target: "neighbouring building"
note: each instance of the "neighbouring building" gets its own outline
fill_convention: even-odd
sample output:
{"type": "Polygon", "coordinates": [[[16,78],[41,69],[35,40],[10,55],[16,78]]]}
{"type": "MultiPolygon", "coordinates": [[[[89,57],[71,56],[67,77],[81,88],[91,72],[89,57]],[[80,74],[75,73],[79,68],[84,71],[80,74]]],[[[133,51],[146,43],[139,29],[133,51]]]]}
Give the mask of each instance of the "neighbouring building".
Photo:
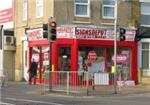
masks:
{"type": "MultiPolygon", "coordinates": [[[[29,50],[29,46],[28,42],[30,38],[28,38],[27,31],[27,30],[31,31],[31,37],[32,35],[34,36],[35,34],[35,41],[36,40],[40,39],[42,36],[42,26],[45,22],[46,24],[48,19],[50,16],[53,16],[54,0],[15,0],[15,13],[14,11],[15,17],[15,26],[16,42],[16,65],[15,76],[17,77],[16,80],[21,80],[27,78],[28,75],[27,70],[28,72],[29,58],[28,52],[29,50]],[[36,38],[39,34],[40,37],[38,38],[36,38]]],[[[45,41],[47,40],[45,39],[44,39],[45,41]]]]}
{"type": "Polygon", "coordinates": [[[139,56],[138,54],[139,58],[138,60],[139,62],[138,61],[139,66],[138,64],[140,70],[141,76],[140,74],[141,79],[140,77],[141,82],[146,84],[150,84],[150,56],[149,58],[150,54],[150,46],[149,48],[150,44],[150,21],[149,17],[150,17],[148,10],[150,10],[150,1],[148,0],[140,0],[140,17],[139,24],[138,29],[139,27],[139,33],[142,38],[139,42],[138,45],[138,52],[139,56]]]}
{"type": "Polygon", "coordinates": [[[3,35],[3,40],[1,36],[0,41],[0,42],[3,41],[3,53],[0,53],[0,59],[2,59],[2,62],[0,62],[0,65],[4,65],[2,67],[4,75],[6,75],[6,79],[11,80],[15,80],[15,60],[16,48],[15,43],[14,26],[14,0],[6,0],[5,2],[2,0],[0,0],[0,26],[2,26],[4,31],[3,33],[2,31],[3,35]]]}
{"type": "MultiPolygon", "coordinates": [[[[39,75],[38,76],[39,82],[42,82],[42,73],[44,67],[48,65],[49,41],[43,37],[43,24],[48,23],[48,19],[51,17],[55,18],[57,22],[57,39],[52,45],[52,64],[55,71],[59,70],[68,71],[75,71],[82,70],[82,64],[89,62],[89,67],[90,73],[97,72],[110,72],[113,64],[114,46],[114,31],[115,9],[115,0],[15,0],[15,32],[17,41],[16,42],[16,68],[15,72],[18,80],[27,79],[27,71],[32,58],[36,59],[39,65],[38,66],[39,75]]],[[[126,40],[124,41],[117,41],[117,57],[121,59],[117,60],[118,65],[125,70],[123,74],[127,75],[123,78],[126,80],[132,80],[138,82],[138,47],[137,42],[134,41],[136,27],[137,27],[139,19],[139,9],[140,4],[138,0],[125,0],[118,2],[117,15],[117,27],[118,33],[120,28],[126,29],[126,34],[125,32],[126,40]]],[[[117,37],[119,38],[119,34],[117,37]]]]}

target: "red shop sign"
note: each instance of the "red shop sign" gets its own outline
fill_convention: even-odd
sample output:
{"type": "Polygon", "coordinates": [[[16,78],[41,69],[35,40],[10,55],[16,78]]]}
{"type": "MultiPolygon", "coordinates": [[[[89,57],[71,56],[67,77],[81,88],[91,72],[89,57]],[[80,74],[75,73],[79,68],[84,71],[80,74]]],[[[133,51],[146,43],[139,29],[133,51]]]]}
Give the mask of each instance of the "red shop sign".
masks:
{"type": "Polygon", "coordinates": [[[93,61],[95,61],[97,57],[97,55],[95,51],[90,51],[88,54],[88,60],[93,61]]]}

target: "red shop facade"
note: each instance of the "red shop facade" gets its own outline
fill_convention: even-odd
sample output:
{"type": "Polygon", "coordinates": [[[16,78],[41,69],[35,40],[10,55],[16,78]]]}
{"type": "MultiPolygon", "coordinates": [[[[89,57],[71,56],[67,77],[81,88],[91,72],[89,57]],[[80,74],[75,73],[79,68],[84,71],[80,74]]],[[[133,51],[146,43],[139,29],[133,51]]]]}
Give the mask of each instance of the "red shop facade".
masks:
{"type": "MultiPolygon", "coordinates": [[[[114,64],[113,60],[114,50],[114,32],[113,28],[106,28],[76,27],[57,27],[57,38],[56,42],[52,43],[52,55],[51,62],[53,66],[53,70],[56,71],[84,71],[84,70],[88,71],[91,75],[96,72],[111,72],[111,68],[114,64]],[[86,65],[86,68],[83,66],[86,65]]],[[[127,29],[126,32],[126,40],[124,41],[117,41],[117,70],[121,70],[123,80],[132,80],[136,82],[137,84],[138,80],[137,59],[137,44],[134,40],[135,34],[135,30],[127,29]]],[[[36,36],[35,41],[33,37],[29,40],[28,39],[29,45],[29,65],[31,62],[32,57],[36,57],[39,65],[38,68],[38,79],[40,83],[41,83],[43,79],[42,75],[45,68],[45,67],[49,65],[48,58],[49,46],[49,42],[45,39],[40,38],[39,36],[43,36],[39,33],[34,35],[28,33],[28,37],[35,36],[36,36]],[[38,40],[36,39],[39,38],[38,40]]]]}

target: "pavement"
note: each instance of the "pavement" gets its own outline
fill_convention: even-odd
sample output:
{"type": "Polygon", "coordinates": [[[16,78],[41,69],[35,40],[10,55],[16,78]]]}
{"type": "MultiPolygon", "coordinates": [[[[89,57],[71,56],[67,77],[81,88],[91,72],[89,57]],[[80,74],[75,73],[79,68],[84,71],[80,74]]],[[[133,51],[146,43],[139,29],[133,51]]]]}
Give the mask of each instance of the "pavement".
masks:
{"type": "MultiPolygon", "coordinates": [[[[53,92],[47,93],[45,94],[44,86],[40,84],[36,85],[30,85],[26,82],[14,82],[10,81],[12,82],[8,82],[6,86],[2,87],[1,92],[2,92],[2,96],[6,94],[15,94],[13,95],[21,93],[23,94],[36,95],[59,95],[68,96],[67,94],[62,94],[62,92],[53,92]]],[[[129,86],[120,87],[117,93],[118,94],[109,94],[109,95],[107,94],[106,96],[112,97],[117,96],[133,96],[138,95],[149,94],[150,96],[150,86],[144,85],[143,85],[139,84],[141,85],[129,86]]],[[[95,95],[96,97],[99,95],[95,95]]],[[[103,96],[105,96],[105,95],[104,93],[103,96]]],[[[68,95],[70,96],[72,95],[68,95]]],[[[93,94],[92,96],[94,96],[93,94]]]]}

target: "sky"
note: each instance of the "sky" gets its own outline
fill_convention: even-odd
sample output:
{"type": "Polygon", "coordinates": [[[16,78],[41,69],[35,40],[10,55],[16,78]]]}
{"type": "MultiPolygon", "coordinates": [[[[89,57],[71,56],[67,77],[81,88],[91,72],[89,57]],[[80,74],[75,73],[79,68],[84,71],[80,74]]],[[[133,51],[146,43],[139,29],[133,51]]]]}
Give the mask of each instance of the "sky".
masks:
{"type": "Polygon", "coordinates": [[[0,10],[2,10],[12,7],[12,0],[0,0],[0,10]]]}

